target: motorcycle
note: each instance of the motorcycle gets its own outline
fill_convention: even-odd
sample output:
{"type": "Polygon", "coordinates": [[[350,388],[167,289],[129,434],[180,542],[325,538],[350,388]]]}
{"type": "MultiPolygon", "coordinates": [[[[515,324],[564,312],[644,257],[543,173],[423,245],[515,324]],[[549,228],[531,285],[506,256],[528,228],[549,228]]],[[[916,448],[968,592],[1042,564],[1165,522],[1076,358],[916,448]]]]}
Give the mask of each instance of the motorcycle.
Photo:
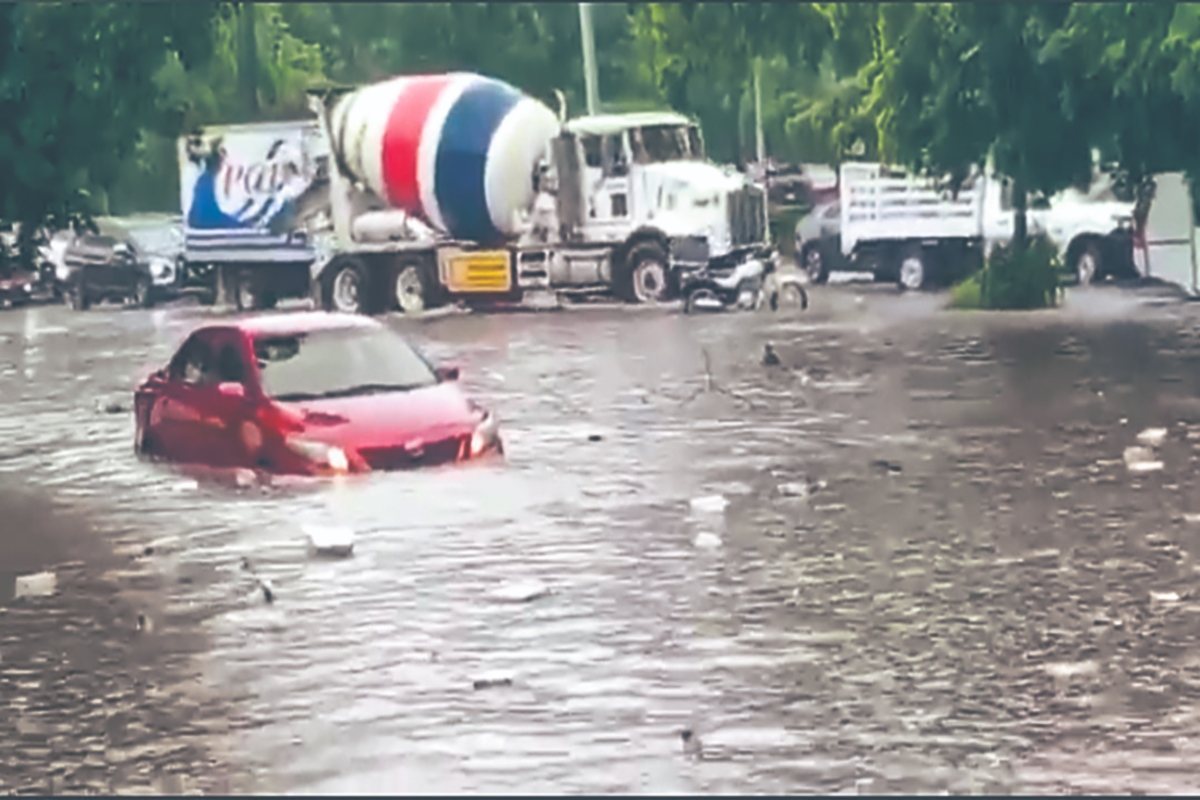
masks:
{"type": "Polygon", "coordinates": [[[777,268],[777,255],[769,259],[749,258],[731,269],[705,267],[688,273],[682,279],[681,294],[684,300],[684,312],[690,315],[701,311],[758,310],[765,305],[775,312],[782,306],[799,306],[802,310],[807,308],[808,302],[807,292],[794,275],[781,275],[777,268]]]}

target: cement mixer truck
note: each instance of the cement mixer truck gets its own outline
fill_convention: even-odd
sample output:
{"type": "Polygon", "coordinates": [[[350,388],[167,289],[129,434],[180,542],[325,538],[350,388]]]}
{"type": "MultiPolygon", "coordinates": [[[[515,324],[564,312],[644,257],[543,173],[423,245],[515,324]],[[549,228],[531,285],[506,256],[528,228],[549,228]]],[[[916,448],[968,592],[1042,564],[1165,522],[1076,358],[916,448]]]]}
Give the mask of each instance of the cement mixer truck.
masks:
{"type": "MultiPolygon", "coordinates": [[[[479,307],[500,303],[519,303],[533,295],[612,294],[633,303],[657,303],[674,297],[682,271],[702,268],[731,270],[749,260],[770,258],[763,193],[734,170],[707,161],[699,128],[681,114],[658,112],[588,116],[572,120],[500,81],[468,73],[398,77],[362,88],[310,93],[310,106],[317,119],[292,136],[303,155],[293,169],[258,167],[275,199],[258,203],[274,209],[254,217],[244,196],[220,197],[224,183],[217,179],[217,209],[235,218],[239,213],[299,253],[306,251],[308,288],[323,309],[373,314],[396,308],[410,314],[453,302],[479,307]]],[[[240,307],[268,305],[277,297],[298,293],[293,261],[253,264],[232,259],[217,266],[218,283],[240,307]]]]}

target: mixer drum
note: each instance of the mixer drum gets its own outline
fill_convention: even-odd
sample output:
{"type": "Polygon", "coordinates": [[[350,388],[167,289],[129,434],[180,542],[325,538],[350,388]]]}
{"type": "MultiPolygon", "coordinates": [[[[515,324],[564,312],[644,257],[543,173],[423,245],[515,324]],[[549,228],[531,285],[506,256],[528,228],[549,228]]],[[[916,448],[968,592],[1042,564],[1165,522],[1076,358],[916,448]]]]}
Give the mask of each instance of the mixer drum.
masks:
{"type": "Polygon", "coordinates": [[[548,107],[504,82],[469,72],[437,75],[402,76],[356,90],[337,101],[329,117],[332,146],[351,175],[395,207],[422,218],[452,238],[494,243],[519,234],[517,213],[529,209],[534,198],[533,173],[560,127],[557,118],[548,107]]]}

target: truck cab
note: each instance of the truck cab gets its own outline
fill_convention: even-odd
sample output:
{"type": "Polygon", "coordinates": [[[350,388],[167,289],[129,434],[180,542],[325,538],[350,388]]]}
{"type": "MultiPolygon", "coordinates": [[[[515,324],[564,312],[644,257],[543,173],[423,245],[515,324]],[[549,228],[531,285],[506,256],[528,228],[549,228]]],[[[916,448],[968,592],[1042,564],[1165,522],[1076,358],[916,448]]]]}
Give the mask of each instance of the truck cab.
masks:
{"type": "Polygon", "coordinates": [[[540,190],[554,197],[541,205],[558,220],[534,226],[533,237],[566,245],[586,243],[611,248],[611,278],[617,293],[636,303],[667,300],[676,289],[678,271],[728,262],[729,269],[767,246],[765,194],[733,169],[720,167],[708,160],[699,126],[681,114],[668,111],[585,116],[566,122],[551,148],[551,155],[540,190]]]}

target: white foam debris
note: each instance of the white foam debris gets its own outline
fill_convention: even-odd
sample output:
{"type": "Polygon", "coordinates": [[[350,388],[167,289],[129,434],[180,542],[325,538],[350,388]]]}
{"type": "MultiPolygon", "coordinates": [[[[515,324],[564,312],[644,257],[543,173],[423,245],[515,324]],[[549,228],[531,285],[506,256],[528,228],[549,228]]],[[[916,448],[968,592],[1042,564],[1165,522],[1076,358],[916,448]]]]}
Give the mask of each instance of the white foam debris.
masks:
{"type": "Polygon", "coordinates": [[[1166,438],[1168,432],[1166,428],[1149,428],[1140,432],[1137,436],[1138,443],[1150,447],[1158,447],[1162,445],[1166,438]]]}
{"type": "Polygon", "coordinates": [[[306,525],[303,528],[310,546],[318,555],[348,556],[353,552],[355,535],[352,528],[344,526],[330,526],[306,525]]]}
{"type": "Polygon", "coordinates": [[[1180,595],[1176,592],[1172,591],[1162,592],[1152,590],[1150,593],[1150,600],[1165,603],[1174,603],[1180,601],[1180,595]]]}
{"type": "Polygon", "coordinates": [[[697,535],[693,541],[693,545],[699,549],[715,549],[721,547],[722,541],[718,535],[710,532],[702,532],[697,535]]]}
{"type": "Polygon", "coordinates": [[[730,503],[724,496],[717,494],[697,497],[690,500],[690,505],[693,511],[708,513],[718,513],[724,511],[730,503]]]}
{"type": "Polygon", "coordinates": [[[1123,454],[1124,461],[1128,470],[1135,473],[1142,473],[1163,470],[1163,462],[1156,459],[1154,452],[1150,448],[1135,446],[1126,447],[1123,454]]]}
{"type": "Polygon", "coordinates": [[[1081,675],[1095,674],[1098,670],[1098,666],[1096,662],[1091,660],[1087,660],[1079,662],[1067,662],[1049,663],[1044,666],[1045,671],[1051,676],[1059,678],[1069,678],[1081,675]]]}
{"type": "Polygon", "coordinates": [[[534,579],[527,579],[504,584],[492,591],[491,595],[493,599],[506,602],[528,602],[548,595],[550,591],[548,586],[540,580],[534,579]]]}
{"type": "Polygon", "coordinates": [[[58,587],[56,573],[49,571],[15,577],[14,599],[26,597],[43,597],[53,595],[58,587]]]}
{"type": "Polygon", "coordinates": [[[780,495],[787,497],[804,497],[808,496],[810,490],[808,484],[803,482],[790,482],[777,485],[777,490],[780,495]]]}

